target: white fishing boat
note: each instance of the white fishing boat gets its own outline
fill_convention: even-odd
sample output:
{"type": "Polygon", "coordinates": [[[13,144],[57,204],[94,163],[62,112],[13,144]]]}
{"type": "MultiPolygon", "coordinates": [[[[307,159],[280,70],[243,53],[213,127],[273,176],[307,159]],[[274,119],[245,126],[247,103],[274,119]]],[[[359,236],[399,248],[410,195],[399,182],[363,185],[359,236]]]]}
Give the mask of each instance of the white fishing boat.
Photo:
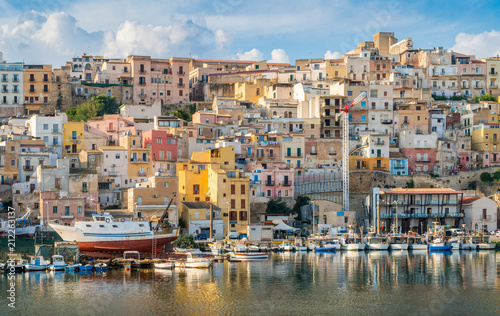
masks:
{"type": "Polygon", "coordinates": [[[321,253],[338,251],[341,250],[341,245],[339,241],[340,240],[335,240],[328,242],[320,246],[315,247],[314,250],[317,253],[321,253]]]}
{"type": "Polygon", "coordinates": [[[361,251],[365,250],[366,245],[364,244],[360,238],[352,237],[344,237],[340,238],[341,249],[347,251],[361,251]]]}
{"type": "Polygon", "coordinates": [[[299,237],[296,237],[295,240],[295,244],[294,246],[296,251],[300,251],[305,252],[303,251],[307,252],[308,251],[308,247],[305,243],[303,238],[299,237]]]}
{"type": "Polygon", "coordinates": [[[14,222],[8,220],[4,220],[0,221],[0,237],[4,237],[8,235],[10,231],[14,231],[13,232],[16,237],[23,236],[33,236],[37,230],[39,231],[43,230],[42,225],[33,225],[31,222],[30,215],[32,211],[29,207],[25,214],[20,218],[15,219],[14,222]]]}
{"type": "Polygon", "coordinates": [[[410,236],[409,238],[408,236],[408,250],[417,251],[426,251],[428,250],[428,246],[424,239],[421,237],[410,236]]]}
{"type": "Polygon", "coordinates": [[[490,237],[488,236],[483,236],[485,235],[481,236],[473,236],[472,238],[472,242],[477,245],[477,250],[495,250],[497,244],[490,242],[490,237]]]}
{"type": "Polygon", "coordinates": [[[407,237],[402,236],[398,234],[390,237],[389,238],[389,249],[392,250],[408,250],[409,246],[408,242],[407,237]]]}
{"type": "Polygon", "coordinates": [[[185,268],[208,268],[212,265],[212,261],[208,258],[204,258],[201,251],[197,250],[193,251],[187,252],[187,257],[186,261],[181,261],[176,263],[174,267],[185,268]]]}
{"type": "Polygon", "coordinates": [[[99,273],[100,272],[106,272],[108,268],[107,264],[102,262],[99,262],[94,265],[95,272],[99,273]]]}
{"type": "Polygon", "coordinates": [[[442,238],[434,238],[429,245],[429,250],[432,251],[448,251],[452,249],[452,245],[448,242],[446,241],[442,238]]]}
{"type": "Polygon", "coordinates": [[[52,257],[52,263],[50,266],[50,270],[55,271],[59,271],[64,270],[67,265],[67,263],[65,263],[64,257],[61,255],[55,255],[53,256],[52,257]]]}
{"type": "Polygon", "coordinates": [[[223,253],[224,251],[224,250],[223,246],[221,242],[216,242],[212,244],[211,244],[210,248],[213,255],[219,255],[223,253]]]}
{"type": "Polygon", "coordinates": [[[231,254],[231,257],[237,260],[244,261],[257,261],[268,260],[269,258],[269,253],[257,252],[241,253],[235,252],[231,254]]]}
{"type": "Polygon", "coordinates": [[[79,271],[81,266],[83,265],[80,264],[72,264],[74,265],[69,265],[65,267],[65,272],[70,273],[77,272],[79,271]]]}
{"type": "Polygon", "coordinates": [[[248,252],[260,252],[260,248],[259,247],[254,245],[250,245],[249,247],[248,245],[248,252]]]}
{"type": "Polygon", "coordinates": [[[291,241],[283,241],[281,245],[280,243],[279,249],[282,251],[293,251],[295,250],[294,246],[289,242],[291,241]]]}
{"type": "Polygon", "coordinates": [[[454,237],[449,240],[452,246],[452,250],[462,250],[464,249],[463,245],[463,241],[457,237],[454,237]]]}
{"type": "Polygon", "coordinates": [[[39,255],[37,256],[29,256],[30,258],[30,262],[25,266],[25,270],[28,271],[42,271],[47,270],[50,264],[50,261],[44,259],[43,256],[39,255]]]}
{"type": "Polygon", "coordinates": [[[171,261],[163,261],[159,262],[155,262],[154,265],[155,269],[173,269],[175,266],[175,262],[171,261]]]}
{"type": "Polygon", "coordinates": [[[8,253],[8,258],[4,265],[3,264],[2,270],[9,272],[13,271],[16,272],[23,272],[27,263],[27,260],[22,258],[21,254],[12,253],[8,253]]]}
{"type": "Polygon", "coordinates": [[[379,236],[374,236],[370,237],[366,237],[366,249],[371,250],[388,250],[389,246],[389,245],[387,237],[379,236]]]}

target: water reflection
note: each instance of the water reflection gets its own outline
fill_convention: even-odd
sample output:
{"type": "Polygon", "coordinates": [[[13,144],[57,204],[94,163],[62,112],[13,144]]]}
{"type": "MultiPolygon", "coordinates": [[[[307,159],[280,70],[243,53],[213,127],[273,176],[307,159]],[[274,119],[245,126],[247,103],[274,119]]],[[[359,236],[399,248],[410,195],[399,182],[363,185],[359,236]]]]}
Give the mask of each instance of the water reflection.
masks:
{"type": "MultiPolygon", "coordinates": [[[[369,252],[342,252],[318,254],[310,253],[280,253],[272,254],[269,261],[259,262],[217,263],[210,269],[143,270],[136,272],[112,271],[100,274],[92,273],[78,274],[35,272],[19,274],[15,277],[20,309],[24,314],[39,313],[68,313],[76,310],[78,314],[89,315],[106,313],[111,314],[274,314],[295,313],[320,314],[335,311],[342,314],[421,313],[469,313],[498,314],[498,296],[500,292],[498,273],[499,252],[465,252],[431,253],[423,251],[374,251],[369,252]]],[[[0,276],[0,291],[6,291],[6,276],[0,276]]]]}

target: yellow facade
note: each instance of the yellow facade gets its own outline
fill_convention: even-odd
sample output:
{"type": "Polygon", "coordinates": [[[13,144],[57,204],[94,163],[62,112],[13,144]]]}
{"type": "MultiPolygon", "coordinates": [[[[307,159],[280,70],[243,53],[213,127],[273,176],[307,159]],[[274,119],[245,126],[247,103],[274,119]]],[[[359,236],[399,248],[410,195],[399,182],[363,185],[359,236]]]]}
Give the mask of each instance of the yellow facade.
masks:
{"type": "MultiPolygon", "coordinates": [[[[179,184],[179,202],[185,201],[189,202],[196,201],[210,201],[216,205],[221,209],[222,217],[224,224],[224,234],[231,232],[237,234],[246,233],[250,219],[249,178],[244,176],[239,170],[235,169],[235,156],[234,147],[224,147],[226,148],[212,149],[200,152],[193,152],[189,162],[181,162],[177,163],[177,173],[179,184]]],[[[190,214],[180,214],[181,217],[186,218],[190,214]]]]}
{"type": "Polygon", "coordinates": [[[29,111],[29,113],[43,113],[48,112],[47,108],[50,102],[51,80],[52,65],[24,65],[23,70],[24,84],[23,82],[24,101],[25,109],[29,111]]]}
{"type": "Polygon", "coordinates": [[[479,151],[496,151],[500,148],[498,147],[500,134],[500,124],[492,124],[484,125],[486,124],[475,125],[472,132],[472,150],[479,151]]]}
{"type": "Polygon", "coordinates": [[[500,77],[499,73],[500,69],[500,58],[498,57],[486,59],[486,69],[487,79],[486,86],[488,94],[498,97],[500,94],[500,77]]]}
{"type": "Polygon", "coordinates": [[[80,151],[84,150],[84,140],[85,122],[69,122],[63,125],[63,156],[72,159],[72,158],[77,159],[80,151]]]}
{"type": "Polygon", "coordinates": [[[142,148],[142,137],[139,135],[131,135],[127,134],[120,138],[120,144],[127,149],[127,154],[128,164],[127,171],[130,183],[135,183],[144,181],[153,176],[154,172],[152,167],[151,154],[151,147],[142,148]]]}
{"type": "Polygon", "coordinates": [[[335,59],[333,60],[327,60],[326,63],[326,78],[329,79],[336,79],[347,78],[347,67],[343,59],[335,59]]]}
{"type": "Polygon", "coordinates": [[[235,85],[235,98],[240,101],[248,101],[257,104],[259,103],[259,98],[265,95],[265,90],[267,86],[271,84],[271,80],[267,79],[254,79],[254,82],[237,82],[233,85],[235,85]]]}

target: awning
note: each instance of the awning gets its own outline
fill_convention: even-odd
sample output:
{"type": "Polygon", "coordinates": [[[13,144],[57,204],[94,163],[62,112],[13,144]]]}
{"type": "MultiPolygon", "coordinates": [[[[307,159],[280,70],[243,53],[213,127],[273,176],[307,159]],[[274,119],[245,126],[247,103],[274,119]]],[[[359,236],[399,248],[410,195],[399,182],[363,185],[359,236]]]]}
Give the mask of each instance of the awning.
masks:
{"type": "Polygon", "coordinates": [[[292,227],[287,225],[283,222],[281,222],[281,223],[274,227],[273,226],[273,230],[277,230],[290,231],[295,231],[300,229],[294,228],[292,227]]]}

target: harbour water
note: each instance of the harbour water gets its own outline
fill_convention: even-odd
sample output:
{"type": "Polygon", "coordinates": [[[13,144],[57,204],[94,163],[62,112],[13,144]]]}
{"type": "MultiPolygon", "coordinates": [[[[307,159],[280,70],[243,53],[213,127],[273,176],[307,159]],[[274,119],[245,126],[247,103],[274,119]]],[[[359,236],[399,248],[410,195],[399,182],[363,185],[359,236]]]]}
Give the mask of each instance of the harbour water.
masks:
{"type": "Polygon", "coordinates": [[[215,314],[220,315],[305,314],[368,315],[461,314],[500,315],[500,252],[488,251],[460,251],[446,253],[410,252],[406,251],[388,252],[371,251],[323,254],[281,253],[271,254],[269,261],[259,262],[217,263],[209,270],[192,269],[169,271],[142,270],[137,272],[112,271],[102,274],[76,274],[37,272],[17,274],[15,278],[16,296],[16,310],[8,308],[6,297],[9,282],[6,275],[0,275],[0,292],[3,296],[0,314],[31,315],[172,315],[215,314]]]}

